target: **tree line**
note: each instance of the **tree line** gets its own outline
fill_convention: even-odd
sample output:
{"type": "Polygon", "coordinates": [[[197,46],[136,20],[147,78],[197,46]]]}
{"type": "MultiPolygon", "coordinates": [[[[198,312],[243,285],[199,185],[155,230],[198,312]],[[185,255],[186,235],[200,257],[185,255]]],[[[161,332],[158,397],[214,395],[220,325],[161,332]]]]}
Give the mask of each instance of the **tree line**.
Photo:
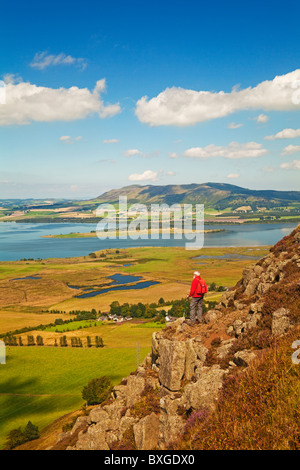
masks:
{"type": "MultiPolygon", "coordinates": [[[[184,313],[188,311],[190,299],[183,298],[178,300],[166,301],[161,297],[157,303],[144,304],[140,302],[136,304],[125,303],[121,304],[117,301],[112,302],[110,306],[110,310],[109,314],[124,317],[140,318],[162,320],[167,315],[178,317],[183,316],[184,313]],[[163,307],[171,305],[171,308],[166,311],[163,307]]],[[[204,302],[203,309],[204,312],[214,307],[217,302],[213,301],[204,302]]],[[[215,290],[214,287],[210,290],[215,290]]],[[[225,288],[221,289],[225,291],[225,288]]]]}
{"type": "MultiPolygon", "coordinates": [[[[42,335],[37,335],[36,338],[32,335],[27,335],[27,344],[24,345],[23,341],[21,336],[17,337],[13,335],[7,334],[3,339],[5,345],[10,346],[45,346],[44,341],[42,335]]],[[[69,345],[72,347],[83,347],[83,341],[82,343],[83,338],[73,337],[67,338],[65,334],[57,339],[54,340],[53,346],[58,347],[58,346],[63,347],[68,347],[69,345]],[[68,343],[68,338],[71,342],[72,343],[68,343]]],[[[93,347],[100,348],[104,347],[103,339],[99,336],[94,336],[95,344],[90,336],[86,336],[86,345],[88,348],[93,347]]]]}

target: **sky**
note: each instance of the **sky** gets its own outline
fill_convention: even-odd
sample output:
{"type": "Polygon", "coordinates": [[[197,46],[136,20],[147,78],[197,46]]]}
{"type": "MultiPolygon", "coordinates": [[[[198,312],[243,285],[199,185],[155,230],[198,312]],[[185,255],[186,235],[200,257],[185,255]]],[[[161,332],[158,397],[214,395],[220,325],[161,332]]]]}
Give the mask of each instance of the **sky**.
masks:
{"type": "Polygon", "coordinates": [[[298,1],[214,1],[190,0],[66,1],[25,1],[1,3],[0,58],[0,198],[94,198],[106,191],[133,184],[151,185],[183,184],[212,182],[227,183],[253,189],[300,190],[300,34],[299,21],[300,5],[298,1]]]}

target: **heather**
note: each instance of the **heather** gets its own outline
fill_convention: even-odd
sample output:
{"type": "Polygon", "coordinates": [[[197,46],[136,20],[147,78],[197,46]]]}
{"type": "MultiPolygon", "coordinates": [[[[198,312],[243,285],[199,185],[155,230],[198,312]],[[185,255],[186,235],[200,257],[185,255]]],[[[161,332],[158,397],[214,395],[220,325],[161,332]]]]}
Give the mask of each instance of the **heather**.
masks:
{"type": "Polygon", "coordinates": [[[195,411],[188,420],[182,439],[172,444],[171,448],[176,449],[211,450],[246,450],[300,450],[300,364],[292,364],[292,343],[299,338],[299,328],[295,330],[283,338],[271,349],[264,350],[258,358],[243,372],[229,374],[225,380],[220,393],[218,405],[213,414],[195,411]]]}

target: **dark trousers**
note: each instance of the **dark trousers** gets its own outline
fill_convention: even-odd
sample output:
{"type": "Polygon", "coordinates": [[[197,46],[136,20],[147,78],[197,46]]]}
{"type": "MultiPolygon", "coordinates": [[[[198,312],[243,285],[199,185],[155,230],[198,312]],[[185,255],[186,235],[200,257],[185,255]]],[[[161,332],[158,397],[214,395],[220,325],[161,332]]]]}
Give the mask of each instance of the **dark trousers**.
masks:
{"type": "Polygon", "coordinates": [[[202,322],[203,306],[203,298],[199,297],[193,297],[191,298],[190,307],[190,320],[193,322],[195,322],[196,318],[199,322],[202,322]]]}

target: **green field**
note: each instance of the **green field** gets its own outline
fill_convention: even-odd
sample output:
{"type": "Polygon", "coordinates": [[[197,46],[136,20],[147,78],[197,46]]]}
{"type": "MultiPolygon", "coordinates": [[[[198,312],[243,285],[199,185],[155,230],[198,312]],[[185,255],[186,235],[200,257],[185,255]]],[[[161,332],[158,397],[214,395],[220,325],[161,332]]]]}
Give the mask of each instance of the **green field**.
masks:
{"type": "Polygon", "coordinates": [[[48,327],[44,330],[42,331],[57,332],[62,332],[75,331],[79,329],[88,328],[95,326],[99,326],[99,324],[97,325],[97,321],[95,320],[83,320],[81,321],[75,321],[65,324],[48,327]]]}
{"type": "Polygon", "coordinates": [[[0,449],[4,445],[7,434],[10,430],[20,426],[25,426],[29,419],[40,429],[59,417],[81,407],[84,403],[81,397],[82,388],[93,378],[103,375],[109,375],[115,385],[137,368],[137,356],[142,360],[150,350],[150,346],[138,348],[134,346],[125,348],[93,349],[81,349],[45,347],[9,347],[7,353],[7,363],[0,365],[0,420],[1,424],[0,437],[0,449]]]}

